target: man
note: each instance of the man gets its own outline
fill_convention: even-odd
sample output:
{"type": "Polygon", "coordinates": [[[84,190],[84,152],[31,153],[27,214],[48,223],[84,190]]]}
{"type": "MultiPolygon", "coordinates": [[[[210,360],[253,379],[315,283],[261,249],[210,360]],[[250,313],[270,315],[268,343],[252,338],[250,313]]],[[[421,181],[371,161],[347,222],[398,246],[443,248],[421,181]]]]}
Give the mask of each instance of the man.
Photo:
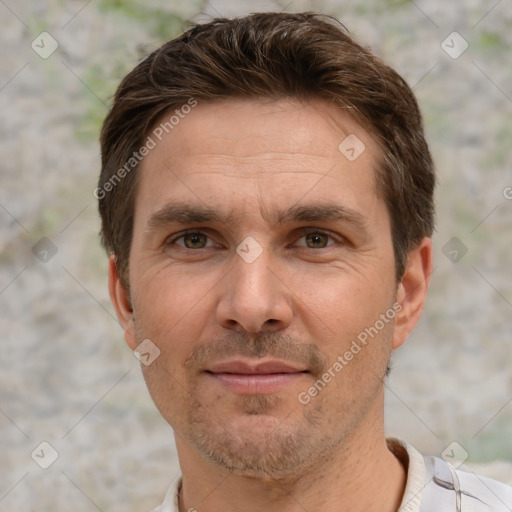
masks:
{"type": "Polygon", "coordinates": [[[383,415],[384,383],[392,350],[402,345],[422,314],[432,268],[434,170],[415,97],[399,75],[351,39],[334,20],[317,15],[264,13],[196,26],[146,57],[120,84],[101,134],[103,166],[98,189],[104,243],[110,253],[109,290],[128,345],[138,354],[147,385],[156,406],[174,430],[182,477],[156,511],[398,511],[512,510],[512,489],[498,482],[454,469],[439,458],[423,457],[407,442],[385,438],[383,415]]]}

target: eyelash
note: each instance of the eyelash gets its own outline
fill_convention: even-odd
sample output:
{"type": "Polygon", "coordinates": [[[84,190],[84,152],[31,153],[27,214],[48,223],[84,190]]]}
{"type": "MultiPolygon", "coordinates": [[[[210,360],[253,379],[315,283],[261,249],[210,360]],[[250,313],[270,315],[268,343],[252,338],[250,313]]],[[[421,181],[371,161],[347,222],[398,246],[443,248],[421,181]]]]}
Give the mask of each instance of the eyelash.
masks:
{"type": "MultiPolygon", "coordinates": [[[[334,236],[330,233],[321,229],[316,228],[312,227],[307,227],[300,229],[300,235],[299,239],[304,237],[311,233],[326,235],[327,236],[336,243],[346,244],[347,240],[340,236],[338,238],[334,236]]],[[[183,238],[187,235],[193,234],[197,234],[204,235],[211,239],[211,237],[206,233],[202,231],[198,230],[187,230],[172,238],[166,240],[165,245],[169,246],[173,244],[178,240],[183,238]]],[[[210,247],[205,247],[197,249],[192,249],[182,246],[178,246],[183,249],[192,251],[196,251],[202,249],[206,249],[210,247]]],[[[317,249],[309,248],[313,250],[326,249],[332,245],[328,245],[328,246],[317,249]]],[[[300,248],[308,249],[308,247],[302,246],[300,248]]]]}

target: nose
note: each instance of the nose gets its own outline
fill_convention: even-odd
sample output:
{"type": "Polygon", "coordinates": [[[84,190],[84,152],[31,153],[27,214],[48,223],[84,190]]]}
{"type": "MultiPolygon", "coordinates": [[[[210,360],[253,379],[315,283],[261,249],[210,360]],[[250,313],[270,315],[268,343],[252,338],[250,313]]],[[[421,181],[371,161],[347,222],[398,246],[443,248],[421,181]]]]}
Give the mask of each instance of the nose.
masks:
{"type": "Polygon", "coordinates": [[[245,260],[236,253],[232,269],[221,282],[221,295],[217,308],[217,321],[222,327],[242,333],[256,333],[262,331],[276,331],[284,329],[290,325],[292,319],[291,292],[268,252],[264,250],[260,256],[251,262],[245,260]]]}

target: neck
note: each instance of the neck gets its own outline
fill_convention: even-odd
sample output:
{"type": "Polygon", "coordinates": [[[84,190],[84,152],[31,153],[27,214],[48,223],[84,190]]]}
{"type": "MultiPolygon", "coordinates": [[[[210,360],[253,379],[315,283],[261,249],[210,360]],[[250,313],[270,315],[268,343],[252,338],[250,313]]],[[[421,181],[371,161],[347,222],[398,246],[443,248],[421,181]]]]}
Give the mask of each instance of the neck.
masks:
{"type": "Polygon", "coordinates": [[[177,437],[176,441],[183,477],[183,483],[180,495],[180,512],[197,509],[203,512],[216,512],[220,510],[227,512],[254,512],[264,510],[270,512],[302,512],[306,510],[323,510],[362,512],[395,512],[399,508],[405,488],[406,474],[402,465],[388,448],[383,429],[383,423],[370,414],[358,428],[356,432],[340,442],[324,456],[313,462],[309,466],[284,477],[250,477],[236,474],[205,461],[186,441],[177,437]]]}

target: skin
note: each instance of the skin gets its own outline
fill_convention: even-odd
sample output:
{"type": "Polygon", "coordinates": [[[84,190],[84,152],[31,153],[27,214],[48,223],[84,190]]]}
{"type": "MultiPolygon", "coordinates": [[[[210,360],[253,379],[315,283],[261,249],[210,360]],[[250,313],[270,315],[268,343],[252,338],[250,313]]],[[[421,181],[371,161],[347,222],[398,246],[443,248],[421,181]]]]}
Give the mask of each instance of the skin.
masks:
{"type": "Polygon", "coordinates": [[[387,447],[383,424],[383,380],[392,350],[402,345],[421,315],[432,269],[431,239],[425,238],[409,253],[404,278],[396,281],[389,212],[376,190],[375,171],[380,153],[375,140],[352,117],[319,100],[306,102],[235,99],[196,106],[141,162],[129,267],[130,298],[120,282],[114,255],[110,260],[108,287],[128,345],[134,350],[143,339],[150,339],[161,352],[151,365],[141,365],[148,388],[159,411],[174,429],[183,480],[179,509],[205,511],[300,511],[307,510],[396,511],[401,501],[406,479],[404,468],[387,447]],[[302,372],[275,391],[258,393],[237,392],[205,371],[214,365],[235,358],[254,364],[271,360],[286,361],[302,372]],[[373,325],[397,301],[402,309],[304,406],[297,395],[309,389],[365,329],[373,325]],[[329,203],[339,205],[354,215],[340,219],[292,220],[276,223],[276,212],[299,206],[317,206],[329,203]],[[180,223],[155,213],[174,203],[216,208],[232,218],[180,223]],[[355,134],[366,146],[365,152],[351,162],[337,148],[348,134],[355,134]],[[263,250],[250,264],[235,249],[250,235],[263,250]],[[187,229],[201,234],[178,238],[187,229]],[[313,228],[308,236],[302,228],[313,228]]]}

